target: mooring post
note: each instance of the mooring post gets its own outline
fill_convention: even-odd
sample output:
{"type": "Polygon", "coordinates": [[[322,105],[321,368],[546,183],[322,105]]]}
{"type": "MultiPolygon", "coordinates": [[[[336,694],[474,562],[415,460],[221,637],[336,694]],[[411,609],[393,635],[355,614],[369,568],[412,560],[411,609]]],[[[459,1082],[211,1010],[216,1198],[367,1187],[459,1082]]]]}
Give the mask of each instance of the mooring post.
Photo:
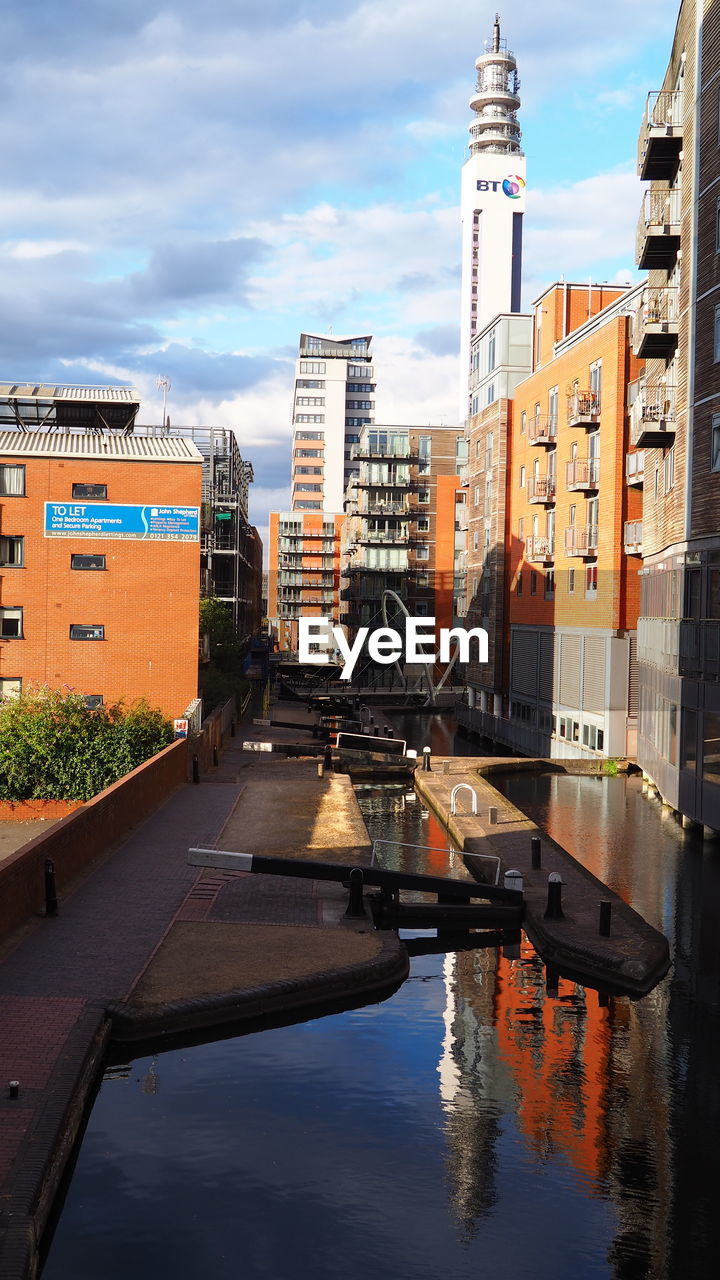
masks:
{"type": "Polygon", "coordinates": [[[488,810],[488,821],[491,826],[497,824],[497,815],[498,811],[496,806],[490,806],[488,810]]]}
{"type": "Polygon", "coordinates": [[[331,745],[328,741],[324,749],[323,763],[326,770],[330,771],[332,768],[332,750],[331,745]]]}
{"type": "Polygon", "coordinates": [[[611,931],[612,902],[609,900],[601,900],[599,907],[599,932],[600,936],[610,937],[611,931]]]}
{"type": "Polygon", "coordinates": [[[531,867],[533,870],[537,870],[541,869],[542,862],[541,859],[541,841],[539,837],[531,837],[531,867]]]}
{"type": "Polygon", "coordinates": [[[504,879],[504,888],[523,892],[523,877],[521,872],[515,869],[510,869],[505,872],[504,879]]]}
{"type": "Polygon", "coordinates": [[[432,771],[431,764],[431,749],[428,745],[423,748],[423,759],[422,770],[423,772],[432,771]]]}
{"type": "Polygon", "coordinates": [[[318,778],[322,778],[324,775],[324,763],[321,759],[317,764],[317,774],[318,778]]]}
{"type": "Polygon", "coordinates": [[[57,917],[58,913],[58,904],[54,863],[51,858],[46,858],[44,866],[45,906],[45,911],[46,917],[57,917]]]}
{"type": "Polygon", "coordinates": [[[200,780],[199,759],[198,754],[193,754],[192,759],[192,778],[193,784],[199,784],[200,780]]]}
{"type": "Polygon", "coordinates": [[[561,919],[565,917],[562,908],[562,878],[560,874],[556,872],[551,872],[548,878],[548,893],[547,906],[545,914],[545,918],[554,919],[561,919]]]}
{"type": "Polygon", "coordinates": [[[217,768],[219,761],[217,745],[214,744],[212,754],[213,766],[217,768]]]}
{"type": "Polygon", "coordinates": [[[19,1081],[15,1080],[8,1081],[8,1098],[15,1101],[19,1096],[19,1081]]]}
{"type": "Polygon", "coordinates": [[[350,873],[350,881],[348,905],[345,914],[345,918],[355,918],[364,917],[365,913],[363,901],[363,884],[364,876],[361,868],[353,868],[350,873]]]}

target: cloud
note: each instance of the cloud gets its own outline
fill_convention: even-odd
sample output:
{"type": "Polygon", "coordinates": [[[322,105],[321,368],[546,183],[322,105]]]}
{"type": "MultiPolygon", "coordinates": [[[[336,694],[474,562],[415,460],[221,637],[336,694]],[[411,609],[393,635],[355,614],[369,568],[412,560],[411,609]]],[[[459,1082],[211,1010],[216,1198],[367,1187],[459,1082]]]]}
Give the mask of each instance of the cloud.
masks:
{"type": "Polygon", "coordinates": [[[442,356],[458,354],[460,344],[460,325],[447,324],[431,327],[414,334],[414,342],[418,346],[434,355],[442,356]]]}
{"type": "Polygon", "coordinates": [[[249,266],[264,254],[266,247],[257,238],[238,237],[227,240],[195,242],[181,245],[162,245],[154,249],[145,270],[130,276],[127,282],[134,302],[143,309],[169,303],[173,304],[204,301],[209,298],[229,298],[237,305],[247,305],[246,290],[246,277],[249,266]]]}

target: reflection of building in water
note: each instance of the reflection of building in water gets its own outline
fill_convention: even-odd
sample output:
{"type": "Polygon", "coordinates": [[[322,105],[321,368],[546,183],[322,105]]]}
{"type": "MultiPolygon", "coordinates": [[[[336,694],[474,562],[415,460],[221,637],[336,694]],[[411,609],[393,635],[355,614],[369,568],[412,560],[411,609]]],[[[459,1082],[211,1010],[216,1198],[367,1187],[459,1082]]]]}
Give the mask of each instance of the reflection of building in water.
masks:
{"type": "Polygon", "coordinates": [[[496,950],[462,953],[446,961],[446,1033],[439,1070],[441,1096],[447,1107],[446,1131],[451,1193],[459,1219],[469,1234],[496,1201],[496,1149],[503,1116],[511,1113],[538,1166],[552,1160],[570,1167],[586,1192],[611,1201],[617,1216],[617,1232],[609,1253],[618,1277],[665,1275],[666,1225],[670,1204],[664,996],[661,989],[640,1003],[613,998],[605,1009],[595,993],[560,978],[557,997],[547,997],[544,966],[526,938],[518,961],[499,960],[496,950]]]}

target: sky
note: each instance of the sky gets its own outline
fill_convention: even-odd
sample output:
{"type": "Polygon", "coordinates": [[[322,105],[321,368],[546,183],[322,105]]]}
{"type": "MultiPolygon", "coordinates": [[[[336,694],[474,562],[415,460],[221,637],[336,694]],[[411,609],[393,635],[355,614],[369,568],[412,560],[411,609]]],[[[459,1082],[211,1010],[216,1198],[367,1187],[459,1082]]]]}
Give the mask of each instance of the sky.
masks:
{"type": "MultiPolygon", "coordinates": [[[[5,69],[0,107],[0,147],[5,157],[0,203],[0,379],[133,384],[142,394],[141,422],[161,421],[160,377],[169,378],[168,407],[172,423],[231,426],[255,471],[250,515],[265,536],[268,510],[288,507],[294,361],[300,331],[374,334],[376,422],[455,422],[459,387],[459,185],[467,144],[475,60],[492,32],[495,6],[475,0],[238,0],[24,0],[6,0],[0,18],[5,69]]],[[[528,183],[524,239],[524,306],[554,279],[635,280],[634,233],[641,197],[634,161],[645,96],[662,82],[677,15],[677,0],[605,0],[601,15],[589,0],[508,0],[501,10],[502,33],[518,60],[528,183]]]]}

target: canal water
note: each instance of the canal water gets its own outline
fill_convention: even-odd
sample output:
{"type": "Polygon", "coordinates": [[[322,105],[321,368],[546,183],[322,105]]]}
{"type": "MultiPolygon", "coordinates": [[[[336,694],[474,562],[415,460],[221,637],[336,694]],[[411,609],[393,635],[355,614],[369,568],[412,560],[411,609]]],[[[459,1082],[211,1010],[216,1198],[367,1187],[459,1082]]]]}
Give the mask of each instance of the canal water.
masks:
{"type": "MultiPolygon", "coordinates": [[[[720,856],[681,830],[632,780],[514,776],[500,784],[510,797],[669,934],[675,959],[672,974],[643,1001],[608,998],[561,978],[556,996],[546,993],[544,968],[529,945],[415,958],[410,979],[386,1002],[308,1022],[139,1059],[105,1074],[43,1273],[44,1280],[143,1280],[160,1272],[177,1280],[329,1279],[366,1280],[477,1280],[583,1280],[594,1277],[699,1279],[717,1275],[720,1089],[720,856]]],[[[444,829],[403,786],[358,788],[358,797],[372,835],[400,843],[381,847],[385,864],[462,875],[461,861],[447,852],[444,829]],[[427,856],[411,846],[422,844],[437,850],[427,856]]]]}

